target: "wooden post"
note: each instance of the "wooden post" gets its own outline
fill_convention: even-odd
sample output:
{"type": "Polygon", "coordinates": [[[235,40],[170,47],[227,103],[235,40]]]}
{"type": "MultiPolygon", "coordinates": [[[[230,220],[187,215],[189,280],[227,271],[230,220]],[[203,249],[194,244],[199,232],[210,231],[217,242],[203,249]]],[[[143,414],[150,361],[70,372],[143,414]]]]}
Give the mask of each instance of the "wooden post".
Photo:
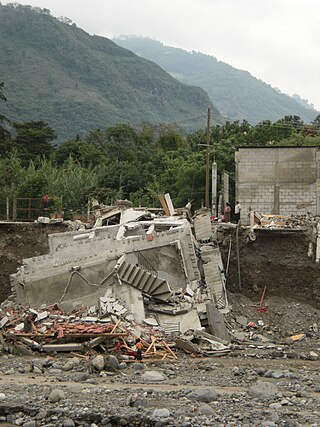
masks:
{"type": "Polygon", "coordinates": [[[16,197],[14,197],[13,202],[13,221],[16,222],[17,220],[17,201],[16,197]]]}

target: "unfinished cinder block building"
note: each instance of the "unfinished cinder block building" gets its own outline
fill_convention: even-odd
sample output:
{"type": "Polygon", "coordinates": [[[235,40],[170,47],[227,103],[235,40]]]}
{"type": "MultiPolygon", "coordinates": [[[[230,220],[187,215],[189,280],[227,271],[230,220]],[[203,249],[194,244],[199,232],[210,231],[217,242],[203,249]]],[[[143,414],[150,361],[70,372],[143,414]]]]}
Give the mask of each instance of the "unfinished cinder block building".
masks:
{"type": "Polygon", "coordinates": [[[272,146],[264,147],[238,147],[235,155],[236,169],[236,198],[242,204],[242,221],[246,223],[249,206],[259,213],[284,215],[309,213],[320,214],[320,147],[312,146],[292,146],[288,147],[272,146]]]}

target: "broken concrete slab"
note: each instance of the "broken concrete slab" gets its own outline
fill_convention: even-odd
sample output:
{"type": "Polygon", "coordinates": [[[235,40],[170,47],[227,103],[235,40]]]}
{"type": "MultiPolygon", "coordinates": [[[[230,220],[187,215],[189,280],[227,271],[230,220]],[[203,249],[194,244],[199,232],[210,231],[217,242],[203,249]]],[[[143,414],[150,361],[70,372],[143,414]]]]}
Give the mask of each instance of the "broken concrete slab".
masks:
{"type": "Polygon", "coordinates": [[[194,218],[194,222],[195,234],[198,241],[208,241],[211,239],[212,235],[212,230],[210,217],[210,213],[205,214],[199,215],[194,218]]]}
{"type": "Polygon", "coordinates": [[[184,350],[188,352],[195,353],[199,353],[201,352],[197,345],[192,343],[190,340],[185,339],[181,338],[177,338],[175,341],[176,347],[180,349],[184,350]]]}
{"type": "Polygon", "coordinates": [[[223,317],[220,313],[218,309],[211,303],[207,303],[206,306],[208,320],[208,324],[212,334],[228,342],[230,342],[231,341],[229,332],[228,331],[225,325],[225,323],[223,317]]]}
{"type": "Polygon", "coordinates": [[[188,330],[192,330],[201,329],[201,325],[198,314],[196,309],[193,309],[187,313],[183,314],[175,315],[158,314],[157,317],[159,321],[160,326],[168,322],[173,321],[180,324],[180,331],[182,334],[188,331],[188,330]]]}

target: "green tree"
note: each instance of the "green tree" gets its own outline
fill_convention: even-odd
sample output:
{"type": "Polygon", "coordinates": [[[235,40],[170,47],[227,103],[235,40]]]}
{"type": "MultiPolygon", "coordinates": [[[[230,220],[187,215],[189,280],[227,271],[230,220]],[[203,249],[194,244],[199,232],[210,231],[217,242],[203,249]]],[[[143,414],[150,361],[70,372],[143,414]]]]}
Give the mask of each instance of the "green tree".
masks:
{"type": "Polygon", "coordinates": [[[85,167],[93,166],[99,164],[103,160],[104,156],[103,150],[88,142],[77,137],[76,139],[66,141],[57,147],[55,154],[55,158],[58,165],[61,165],[68,160],[70,156],[77,162],[81,165],[85,167]]]}
{"type": "Polygon", "coordinates": [[[19,154],[25,161],[32,160],[39,156],[49,157],[53,150],[53,146],[50,144],[56,137],[54,130],[44,121],[32,121],[21,123],[15,122],[14,127],[16,131],[16,136],[14,140],[15,145],[19,154]]]}
{"type": "MultiPolygon", "coordinates": [[[[0,155],[4,156],[10,153],[12,149],[11,139],[11,135],[7,127],[11,124],[10,120],[4,115],[0,113],[0,155]]],[[[0,101],[5,102],[7,101],[7,99],[3,92],[4,84],[3,82],[0,82],[0,101]]]]}

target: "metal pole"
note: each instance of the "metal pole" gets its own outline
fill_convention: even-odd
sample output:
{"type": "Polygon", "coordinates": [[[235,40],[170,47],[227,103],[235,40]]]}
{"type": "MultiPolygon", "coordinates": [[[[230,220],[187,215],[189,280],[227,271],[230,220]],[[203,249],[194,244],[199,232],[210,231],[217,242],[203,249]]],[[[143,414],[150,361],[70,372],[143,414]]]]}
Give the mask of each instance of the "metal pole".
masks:
{"type": "Polygon", "coordinates": [[[209,208],[209,184],[210,164],[210,120],[211,112],[210,107],[208,107],[207,122],[207,135],[206,156],[206,178],[205,199],[205,206],[208,210],[209,208]]]}

